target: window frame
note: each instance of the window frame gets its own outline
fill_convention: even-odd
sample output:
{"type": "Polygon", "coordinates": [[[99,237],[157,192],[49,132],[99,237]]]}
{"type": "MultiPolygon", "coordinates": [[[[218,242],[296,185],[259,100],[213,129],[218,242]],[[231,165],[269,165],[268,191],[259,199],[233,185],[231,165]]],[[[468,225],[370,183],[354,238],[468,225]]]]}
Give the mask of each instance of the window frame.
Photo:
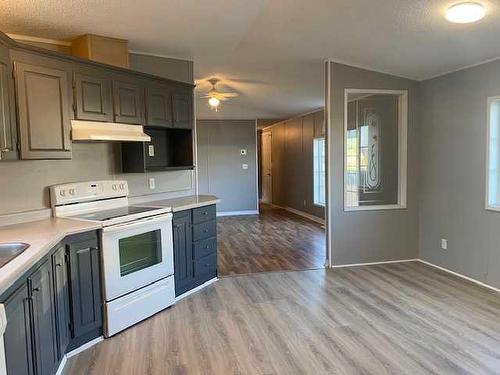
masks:
{"type": "Polygon", "coordinates": [[[348,88],[344,90],[344,115],[343,138],[343,208],[345,212],[360,211],[393,210],[407,209],[407,153],[408,113],[408,90],[367,89],[356,89],[348,88]],[[371,95],[375,94],[390,95],[398,95],[398,115],[399,119],[398,124],[398,200],[396,204],[361,206],[347,206],[347,192],[346,188],[347,170],[347,156],[346,152],[347,148],[348,116],[348,100],[349,94],[364,94],[371,95]]]}
{"type": "Polygon", "coordinates": [[[327,193],[326,185],[327,171],[327,163],[326,165],[327,152],[326,137],[322,136],[323,137],[313,137],[313,143],[312,147],[313,153],[312,157],[313,161],[313,184],[312,182],[313,188],[313,203],[315,206],[324,208],[326,207],[327,193]],[[316,168],[315,147],[315,142],[318,140],[322,140],[324,143],[324,147],[323,156],[325,160],[323,173],[324,175],[324,182],[323,180],[324,190],[323,194],[324,196],[324,202],[320,203],[316,201],[316,187],[315,182],[316,178],[315,166],[316,168]]]}
{"type": "MultiPolygon", "coordinates": [[[[489,193],[490,181],[490,165],[491,161],[490,157],[491,133],[491,108],[493,103],[497,103],[500,107],[500,96],[492,96],[488,97],[487,104],[487,120],[486,143],[486,161],[485,178],[486,182],[485,189],[485,210],[491,211],[500,212],[500,202],[496,205],[490,205],[489,193]]],[[[498,162],[500,163],[500,159],[498,162]]],[[[499,152],[500,155],[500,149],[499,152]]]]}

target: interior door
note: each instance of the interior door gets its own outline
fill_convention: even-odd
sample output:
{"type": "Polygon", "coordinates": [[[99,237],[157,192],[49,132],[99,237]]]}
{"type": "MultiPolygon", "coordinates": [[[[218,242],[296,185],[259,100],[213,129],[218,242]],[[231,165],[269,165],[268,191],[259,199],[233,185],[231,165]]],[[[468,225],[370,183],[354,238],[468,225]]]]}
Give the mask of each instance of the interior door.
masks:
{"type": "Polygon", "coordinates": [[[262,189],[262,202],[267,203],[272,203],[272,136],[271,132],[263,132],[261,140],[262,140],[262,167],[261,171],[262,189]]]}

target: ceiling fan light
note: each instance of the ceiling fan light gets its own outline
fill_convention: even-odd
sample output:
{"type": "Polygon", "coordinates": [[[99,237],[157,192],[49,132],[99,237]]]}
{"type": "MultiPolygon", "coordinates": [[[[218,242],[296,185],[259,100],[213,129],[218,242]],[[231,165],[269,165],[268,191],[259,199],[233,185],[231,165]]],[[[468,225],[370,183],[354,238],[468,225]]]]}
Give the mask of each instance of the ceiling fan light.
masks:
{"type": "Polygon", "coordinates": [[[483,5],[475,2],[462,2],[454,5],[449,8],[446,13],[446,19],[451,22],[456,23],[470,23],[478,21],[482,19],[485,15],[486,11],[483,5]]]}
{"type": "Polygon", "coordinates": [[[209,105],[214,108],[217,108],[219,106],[220,102],[220,100],[219,99],[215,97],[211,97],[208,101],[209,105]]]}

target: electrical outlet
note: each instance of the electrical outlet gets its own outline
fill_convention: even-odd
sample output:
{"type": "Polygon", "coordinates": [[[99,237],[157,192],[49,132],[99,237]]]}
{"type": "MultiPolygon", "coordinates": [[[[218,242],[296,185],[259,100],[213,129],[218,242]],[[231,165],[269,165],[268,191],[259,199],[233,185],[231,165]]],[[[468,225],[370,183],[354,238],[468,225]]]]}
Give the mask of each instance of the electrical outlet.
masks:
{"type": "Polygon", "coordinates": [[[249,167],[248,164],[242,164],[242,169],[247,170],[248,170],[249,167]]]}
{"type": "Polygon", "coordinates": [[[241,149],[240,151],[240,155],[246,155],[247,154],[247,150],[245,149],[241,149]]]}
{"type": "Polygon", "coordinates": [[[149,177],[149,186],[150,190],[154,190],[155,188],[155,178],[151,177],[150,179],[149,177]]]}
{"type": "Polygon", "coordinates": [[[447,250],[448,246],[448,244],[447,239],[441,239],[441,249],[446,250],[447,250]]]}
{"type": "Polygon", "coordinates": [[[154,157],[155,155],[155,150],[154,145],[148,145],[148,153],[149,157],[154,157]]]}

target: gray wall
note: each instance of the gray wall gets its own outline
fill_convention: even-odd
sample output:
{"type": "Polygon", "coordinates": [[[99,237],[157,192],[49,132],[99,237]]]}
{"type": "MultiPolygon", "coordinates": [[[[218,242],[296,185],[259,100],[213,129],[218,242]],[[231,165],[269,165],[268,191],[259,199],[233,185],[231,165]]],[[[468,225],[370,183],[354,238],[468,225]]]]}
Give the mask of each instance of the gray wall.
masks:
{"type": "Polygon", "coordinates": [[[271,132],[272,136],[272,203],[279,206],[291,208],[324,219],[324,208],[314,204],[313,180],[313,138],[324,136],[323,124],[324,120],[324,110],[319,111],[280,122],[264,130],[271,132]]]}
{"type": "Polygon", "coordinates": [[[500,60],[423,82],[421,86],[421,122],[419,138],[420,148],[420,258],[500,288],[500,213],[485,210],[485,194],[487,111],[487,96],[500,96],[500,60]],[[448,238],[448,250],[440,250],[440,238],[448,238]]]}
{"type": "Polygon", "coordinates": [[[212,194],[221,198],[221,203],[217,206],[218,212],[243,211],[250,210],[254,211],[258,209],[257,193],[256,136],[256,120],[198,120],[197,125],[199,194],[212,194]],[[240,149],[247,149],[247,155],[240,155],[240,149]],[[242,170],[242,164],[248,164],[248,170],[242,170]]]}
{"type": "MultiPolygon", "coordinates": [[[[0,214],[39,209],[49,207],[48,186],[55,184],[96,179],[127,179],[131,196],[136,197],[148,194],[157,194],[162,193],[162,197],[195,194],[195,175],[193,171],[160,172],[147,174],[121,174],[121,157],[119,144],[103,143],[73,143],[73,160],[60,160],[4,161],[0,162],[0,214]],[[148,183],[149,177],[155,177],[156,189],[150,191],[148,183]]],[[[179,60],[167,59],[142,55],[131,55],[131,68],[148,73],[193,83],[192,62],[179,60]]]]}
{"type": "Polygon", "coordinates": [[[417,156],[418,104],[419,82],[335,63],[331,63],[330,100],[331,131],[328,136],[332,156],[329,161],[333,168],[333,173],[329,177],[329,183],[332,187],[332,194],[329,198],[333,215],[329,219],[330,230],[333,235],[333,251],[332,260],[335,265],[396,260],[417,258],[418,254],[417,156]],[[409,90],[408,137],[408,172],[407,209],[395,210],[343,212],[343,160],[344,92],[345,88],[409,90]]]}

